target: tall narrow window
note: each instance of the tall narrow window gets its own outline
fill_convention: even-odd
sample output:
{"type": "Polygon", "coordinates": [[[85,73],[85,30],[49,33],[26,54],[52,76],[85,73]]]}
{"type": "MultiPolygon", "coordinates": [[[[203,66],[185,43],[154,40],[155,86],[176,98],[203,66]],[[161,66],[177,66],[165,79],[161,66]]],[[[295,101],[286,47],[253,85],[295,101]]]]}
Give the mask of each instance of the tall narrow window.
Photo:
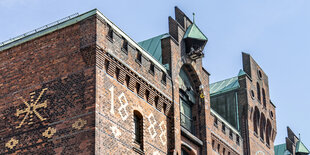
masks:
{"type": "Polygon", "coordinates": [[[215,150],[215,141],[216,140],[212,139],[212,149],[215,150]]]}
{"type": "Polygon", "coordinates": [[[240,144],[240,140],[239,135],[236,135],[236,142],[238,146],[240,144]]]}
{"type": "Polygon", "coordinates": [[[271,123],[269,119],[267,121],[266,134],[266,142],[269,146],[270,144],[271,130],[272,130],[271,123]]]}
{"type": "Polygon", "coordinates": [[[142,55],[140,51],[138,51],[137,54],[136,62],[140,63],[141,65],[142,61],[142,55]]]}
{"type": "Polygon", "coordinates": [[[217,127],[218,127],[218,118],[216,117],[214,117],[214,126],[217,127]]]}
{"type": "Polygon", "coordinates": [[[266,108],[266,96],[264,88],[262,88],[262,94],[263,100],[263,104],[266,108]]]}
{"type": "Polygon", "coordinates": [[[116,79],[119,80],[120,70],[120,68],[116,67],[115,76],[116,74],[116,79]]]}
{"type": "Polygon", "coordinates": [[[162,74],[162,78],[161,82],[164,84],[166,84],[166,80],[167,82],[166,77],[166,73],[163,72],[162,74]]]}
{"type": "Polygon", "coordinates": [[[127,87],[128,88],[129,88],[130,76],[128,75],[126,75],[125,79],[125,83],[127,87]]]}
{"type": "Polygon", "coordinates": [[[155,66],[152,62],[150,65],[150,69],[149,71],[153,76],[155,71],[155,66]]]}
{"type": "Polygon", "coordinates": [[[126,51],[127,53],[128,49],[128,42],[125,38],[121,38],[123,39],[122,50],[126,51]]]}
{"type": "Polygon", "coordinates": [[[233,139],[233,132],[230,128],[229,133],[229,138],[232,139],[233,139]]]}
{"type": "Polygon", "coordinates": [[[223,147],[223,155],[225,155],[226,151],[225,147],[224,149],[223,147]]]}
{"type": "Polygon", "coordinates": [[[153,105],[157,108],[158,108],[159,98],[159,96],[156,96],[154,100],[155,105],[153,105]]]}
{"type": "Polygon", "coordinates": [[[108,37],[111,39],[113,39],[113,30],[111,26],[109,24],[108,27],[108,37]]]}
{"type": "Polygon", "coordinates": [[[222,122],[222,131],[225,135],[226,131],[226,126],[224,122],[222,122]]]}
{"type": "Polygon", "coordinates": [[[143,118],[141,114],[137,111],[134,111],[134,129],[135,137],[135,141],[139,146],[142,151],[143,149],[143,118]]]}
{"type": "Polygon", "coordinates": [[[140,85],[137,81],[135,89],[137,94],[139,95],[140,87],[140,85]]]}
{"type": "Polygon", "coordinates": [[[265,134],[266,124],[266,120],[264,115],[262,112],[261,116],[260,120],[261,118],[260,123],[260,137],[262,140],[266,139],[264,138],[265,136],[264,132],[265,134]]]}
{"type": "Polygon", "coordinates": [[[148,103],[149,102],[149,98],[150,92],[149,90],[145,90],[145,99],[148,103]]]}
{"type": "Polygon", "coordinates": [[[105,65],[104,63],[105,67],[105,70],[108,74],[109,64],[110,66],[110,61],[106,59],[105,60],[105,65]]]}
{"type": "Polygon", "coordinates": [[[185,70],[181,69],[179,75],[179,92],[180,106],[181,126],[186,129],[193,134],[195,134],[195,129],[193,117],[193,107],[196,103],[196,93],[193,88],[194,88],[194,86],[191,81],[191,79],[188,75],[185,70]]]}
{"type": "Polygon", "coordinates": [[[254,114],[253,122],[254,132],[257,136],[258,133],[258,128],[260,116],[260,113],[257,107],[255,107],[254,114]]]}
{"type": "Polygon", "coordinates": [[[260,102],[261,100],[260,86],[258,82],[257,83],[257,97],[260,102]]]}

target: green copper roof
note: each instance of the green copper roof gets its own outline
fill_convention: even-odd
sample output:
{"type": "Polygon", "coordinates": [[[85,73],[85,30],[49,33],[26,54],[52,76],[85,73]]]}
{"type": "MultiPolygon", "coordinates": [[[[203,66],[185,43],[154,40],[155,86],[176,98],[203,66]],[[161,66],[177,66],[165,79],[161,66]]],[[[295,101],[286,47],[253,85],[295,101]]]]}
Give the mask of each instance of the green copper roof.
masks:
{"type": "Polygon", "coordinates": [[[238,80],[238,76],[224,80],[214,83],[210,84],[210,95],[215,95],[226,92],[236,89],[240,88],[238,80]]]}
{"type": "Polygon", "coordinates": [[[238,74],[238,76],[246,75],[246,74],[241,68],[238,74]]]}
{"type": "Polygon", "coordinates": [[[186,38],[190,38],[202,40],[207,41],[208,39],[200,30],[196,25],[194,22],[193,24],[188,27],[185,34],[183,38],[186,39],[186,38]]]}
{"type": "Polygon", "coordinates": [[[138,43],[138,44],[150,54],[161,63],[162,63],[162,52],[161,43],[161,39],[168,37],[169,35],[170,34],[166,33],[161,35],[142,41],[138,43]]]}
{"type": "Polygon", "coordinates": [[[284,155],[287,149],[286,148],[286,144],[285,143],[283,144],[275,145],[274,147],[275,155],[284,155]]]}
{"type": "Polygon", "coordinates": [[[298,141],[296,145],[296,153],[304,153],[309,154],[310,152],[309,151],[304,144],[300,141],[298,141]]]}

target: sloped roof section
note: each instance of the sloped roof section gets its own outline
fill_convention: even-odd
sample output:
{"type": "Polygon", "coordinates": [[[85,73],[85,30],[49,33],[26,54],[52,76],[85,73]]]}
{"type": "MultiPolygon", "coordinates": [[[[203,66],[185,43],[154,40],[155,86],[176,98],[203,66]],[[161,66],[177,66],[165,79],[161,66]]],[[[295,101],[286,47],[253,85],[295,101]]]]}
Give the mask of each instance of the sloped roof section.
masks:
{"type": "Polygon", "coordinates": [[[274,147],[275,155],[285,155],[285,153],[287,149],[286,148],[286,144],[285,143],[283,144],[275,145],[274,147]]]}
{"type": "Polygon", "coordinates": [[[310,152],[306,147],[301,141],[298,141],[296,145],[296,153],[302,153],[309,154],[310,152]]]}
{"type": "Polygon", "coordinates": [[[194,22],[193,24],[188,27],[185,34],[183,38],[185,39],[188,38],[196,39],[200,40],[207,41],[208,39],[201,31],[194,22]]]}
{"type": "Polygon", "coordinates": [[[238,76],[242,76],[247,74],[241,69],[240,68],[238,75],[238,76]]]}
{"type": "Polygon", "coordinates": [[[162,52],[161,43],[161,39],[168,37],[170,35],[167,33],[154,37],[140,42],[138,44],[144,49],[151,55],[161,63],[162,63],[162,52]]]}
{"type": "Polygon", "coordinates": [[[240,86],[238,80],[238,76],[231,78],[217,82],[210,84],[210,95],[215,95],[226,92],[236,89],[238,89],[240,86]]]}

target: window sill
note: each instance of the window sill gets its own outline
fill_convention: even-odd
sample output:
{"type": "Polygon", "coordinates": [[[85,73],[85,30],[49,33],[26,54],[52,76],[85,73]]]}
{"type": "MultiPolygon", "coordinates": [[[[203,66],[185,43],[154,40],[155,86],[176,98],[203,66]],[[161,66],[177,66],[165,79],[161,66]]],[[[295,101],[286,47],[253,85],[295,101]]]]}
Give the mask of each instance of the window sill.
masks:
{"type": "Polygon", "coordinates": [[[183,127],[181,125],[181,135],[182,135],[186,137],[191,141],[200,146],[203,146],[203,142],[198,138],[183,127]]]}
{"type": "Polygon", "coordinates": [[[121,48],[121,51],[125,53],[127,56],[128,54],[128,49],[126,50],[125,48],[121,48]]]}
{"type": "Polygon", "coordinates": [[[139,148],[135,147],[131,148],[136,152],[141,155],[144,155],[145,154],[144,151],[139,148]]]}
{"type": "Polygon", "coordinates": [[[112,38],[109,36],[105,37],[112,43],[114,42],[113,38],[112,38]]]}
{"type": "Polygon", "coordinates": [[[254,131],[254,135],[258,138],[258,134],[255,132],[254,131]]]}
{"type": "Polygon", "coordinates": [[[260,138],[260,140],[263,144],[264,143],[264,139],[260,138]]]}
{"type": "Polygon", "coordinates": [[[218,128],[218,124],[213,123],[215,124],[213,125],[217,128],[218,128]]]}
{"type": "Polygon", "coordinates": [[[166,86],[166,82],[163,80],[161,80],[161,83],[166,86]]]}
{"type": "Polygon", "coordinates": [[[154,71],[149,70],[149,72],[153,77],[154,75],[154,71]]]}
{"type": "Polygon", "coordinates": [[[140,67],[141,66],[142,66],[141,60],[140,62],[138,59],[135,59],[136,63],[138,63],[140,67]]]}

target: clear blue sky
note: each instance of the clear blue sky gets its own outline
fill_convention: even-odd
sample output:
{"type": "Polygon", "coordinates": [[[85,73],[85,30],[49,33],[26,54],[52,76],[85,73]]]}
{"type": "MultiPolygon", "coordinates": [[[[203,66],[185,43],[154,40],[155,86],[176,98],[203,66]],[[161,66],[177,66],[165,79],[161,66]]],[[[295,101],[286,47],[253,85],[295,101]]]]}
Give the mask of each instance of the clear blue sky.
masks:
{"type": "Polygon", "coordinates": [[[213,82],[235,76],[242,67],[241,54],[242,51],[250,53],[263,69],[269,77],[270,94],[273,102],[277,107],[276,112],[278,133],[275,143],[277,144],[285,142],[286,132],[286,126],[290,126],[296,134],[301,133],[301,137],[307,147],[310,148],[310,120],[309,112],[310,106],[308,98],[310,94],[309,70],[310,62],[310,0],[304,0],[212,0],[112,0],[108,1],[104,0],[91,0],[87,1],[73,0],[0,0],[0,41],[3,41],[47,24],[77,12],[83,13],[92,9],[97,8],[105,15],[136,41],[140,41],[163,33],[168,32],[168,16],[174,17],[174,6],[178,6],[182,10],[190,17],[192,17],[192,12],[196,12],[196,23],[209,39],[209,41],[205,49],[204,67],[211,73],[211,82],[213,82]]]}

